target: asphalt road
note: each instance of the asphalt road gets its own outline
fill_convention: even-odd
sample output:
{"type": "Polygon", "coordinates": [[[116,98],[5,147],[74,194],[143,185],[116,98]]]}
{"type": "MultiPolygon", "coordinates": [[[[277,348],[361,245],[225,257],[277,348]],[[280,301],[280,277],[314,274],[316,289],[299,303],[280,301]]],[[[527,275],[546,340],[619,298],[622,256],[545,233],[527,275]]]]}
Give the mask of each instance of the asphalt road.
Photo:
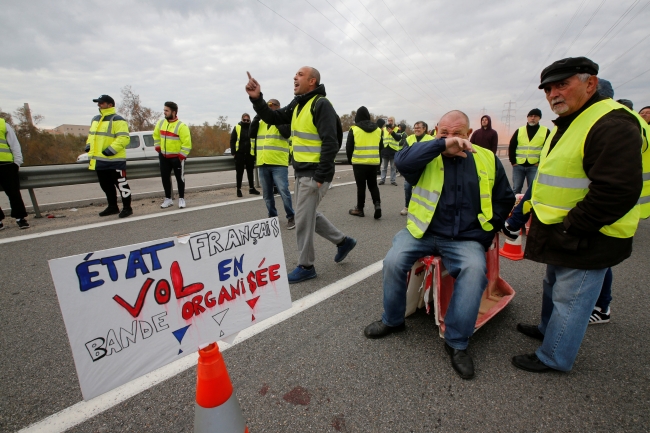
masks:
{"type": "MultiPolygon", "coordinates": [[[[539,316],[544,265],[526,261],[501,260],[502,276],[518,292],[510,305],[475,334],[469,346],[476,365],[476,377],[470,381],[462,381],[451,368],[432,315],[419,312],[407,319],[407,331],[381,340],[367,340],[362,333],[364,327],[382,315],[382,289],[380,272],[303,312],[225,351],[224,356],[250,432],[423,432],[438,431],[561,432],[650,431],[650,345],[646,345],[649,279],[645,261],[650,252],[650,222],[643,220],[636,234],[634,256],[615,268],[611,324],[590,326],[572,372],[536,375],[518,370],[509,363],[512,355],[533,352],[538,343],[515,331],[517,322],[535,323],[539,316]]],[[[0,244],[2,285],[0,296],[0,431],[16,431],[81,401],[81,395],[63,322],[47,264],[49,259],[146,241],[242,222],[266,217],[266,209],[261,199],[201,210],[169,213],[157,218],[0,244]]],[[[316,279],[290,287],[294,302],[384,258],[394,234],[404,227],[402,178],[398,178],[399,186],[381,185],[383,219],[351,217],[347,212],[355,203],[355,186],[349,185],[330,189],[319,209],[339,228],[360,241],[343,263],[334,264],[335,247],[319,237],[316,241],[316,279]]],[[[191,368],[69,429],[73,432],[192,432],[196,368],[191,368]]],[[[296,264],[295,232],[283,230],[284,253],[288,269],[296,264]]],[[[341,172],[337,183],[352,181],[351,172],[341,172]]]]}

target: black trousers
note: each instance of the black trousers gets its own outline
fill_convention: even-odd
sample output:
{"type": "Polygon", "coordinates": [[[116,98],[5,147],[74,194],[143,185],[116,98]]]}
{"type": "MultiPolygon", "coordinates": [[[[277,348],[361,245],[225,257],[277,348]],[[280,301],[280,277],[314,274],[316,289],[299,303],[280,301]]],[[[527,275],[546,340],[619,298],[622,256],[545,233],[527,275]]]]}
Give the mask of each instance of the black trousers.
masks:
{"type": "Polygon", "coordinates": [[[96,171],[100,186],[104,192],[109,206],[113,207],[117,207],[116,187],[121,196],[123,208],[131,208],[131,191],[126,178],[126,170],[96,170],[96,171]]]}
{"type": "Polygon", "coordinates": [[[249,154],[236,154],[235,158],[236,168],[236,177],[237,189],[241,189],[243,177],[244,170],[246,169],[249,186],[249,188],[254,188],[254,177],[253,173],[255,161],[255,156],[251,155],[249,154]]]}
{"type": "Polygon", "coordinates": [[[185,185],[184,178],[184,161],[179,158],[166,158],[161,154],[159,154],[160,172],[163,186],[166,198],[171,198],[172,191],[171,172],[173,171],[177,182],[179,198],[184,198],[185,185]]]}
{"type": "Polygon", "coordinates": [[[353,171],[357,187],[357,208],[363,209],[366,197],[366,184],[370,192],[373,204],[381,202],[380,197],[380,193],[377,184],[377,166],[373,165],[353,165],[353,171]]]}
{"type": "MultiPolygon", "coordinates": [[[[8,197],[11,209],[11,217],[18,219],[26,217],[27,213],[20,191],[19,174],[18,176],[19,168],[15,163],[0,164],[0,185],[8,197]]],[[[0,220],[4,219],[4,214],[0,208],[0,220]]]]}

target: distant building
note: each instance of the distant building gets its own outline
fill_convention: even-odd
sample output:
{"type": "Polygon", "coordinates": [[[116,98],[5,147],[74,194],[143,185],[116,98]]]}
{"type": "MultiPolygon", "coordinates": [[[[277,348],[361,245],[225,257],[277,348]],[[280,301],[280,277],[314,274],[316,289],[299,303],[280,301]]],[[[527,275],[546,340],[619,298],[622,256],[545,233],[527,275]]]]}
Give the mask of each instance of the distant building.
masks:
{"type": "Polygon", "coordinates": [[[80,125],[64,124],[54,128],[45,131],[54,134],[69,134],[81,136],[87,136],[89,132],[90,126],[88,125],[80,125]]]}

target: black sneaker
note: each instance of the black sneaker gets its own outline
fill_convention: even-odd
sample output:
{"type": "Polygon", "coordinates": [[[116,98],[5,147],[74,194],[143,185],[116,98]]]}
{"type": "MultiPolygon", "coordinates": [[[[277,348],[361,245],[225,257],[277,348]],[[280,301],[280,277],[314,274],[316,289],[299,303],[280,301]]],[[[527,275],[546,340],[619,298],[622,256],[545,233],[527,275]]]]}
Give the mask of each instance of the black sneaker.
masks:
{"type": "Polygon", "coordinates": [[[260,192],[254,188],[250,188],[249,191],[250,194],[255,195],[260,195],[260,192]]]}
{"type": "Polygon", "coordinates": [[[133,214],[133,212],[132,208],[128,207],[130,208],[123,208],[123,209],[119,214],[119,218],[124,218],[129,216],[133,214]]]}
{"type": "Polygon", "coordinates": [[[287,228],[288,230],[292,230],[295,229],[296,225],[295,223],[295,219],[294,217],[290,217],[288,220],[287,224],[287,228]]]}
{"type": "Polygon", "coordinates": [[[17,224],[20,229],[26,229],[30,228],[30,226],[28,222],[23,218],[19,219],[21,220],[17,220],[17,224]]]}
{"type": "Polygon", "coordinates": [[[240,189],[237,189],[237,197],[243,197],[243,195],[240,189]]]}
{"type": "Polygon", "coordinates": [[[608,307],[606,311],[602,311],[601,307],[595,306],[590,316],[589,321],[589,325],[596,324],[608,323],[610,320],[610,308],[608,307]]]}
{"type": "Polygon", "coordinates": [[[120,211],[118,207],[114,206],[108,206],[105,210],[99,213],[100,218],[101,217],[108,216],[120,213],[120,211]]]}

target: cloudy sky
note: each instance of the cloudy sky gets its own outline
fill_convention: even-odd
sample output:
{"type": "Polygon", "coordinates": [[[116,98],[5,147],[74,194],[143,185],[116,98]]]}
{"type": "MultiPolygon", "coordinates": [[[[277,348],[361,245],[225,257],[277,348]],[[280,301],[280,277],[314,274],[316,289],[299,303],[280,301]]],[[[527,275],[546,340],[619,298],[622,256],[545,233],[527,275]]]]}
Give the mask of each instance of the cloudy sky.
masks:
{"type": "Polygon", "coordinates": [[[161,111],[165,100],[178,102],[180,119],[188,123],[214,122],[221,114],[234,124],[243,112],[253,110],[244,91],[247,70],[259,81],[266,98],[276,97],[285,106],[293,96],[293,77],[298,68],[306,64],[318,68],[330,99],[340,116],[365,104],[373,113],[391,115],[412,123],[421,119],[433,125],[445,111],[456,108],[467,112],[476,128],[483,109],[499,128],[506,103],[512,102],[512,130],[524,123],[527,112],[536,106],[543,110],[542,124],[551,125],[552,114],[538,87],[540,71],[554,60],[570,56],[587,55],[601,66],[600,76],[613,82],[617,98],[631,99],[637,109],[650,104],[649,0],[494,0],[490,1],[396,0],[165,0],[99,1],[3,0],[0,33],[0,108],[10,112],[28,101],[33,112],[45,116],[42,127],[53,127],[65,123],[86,125],[97,111],[91,99],[107,92],[119,103],[120,89],[129,84],[145,105],[161,111]]]}

